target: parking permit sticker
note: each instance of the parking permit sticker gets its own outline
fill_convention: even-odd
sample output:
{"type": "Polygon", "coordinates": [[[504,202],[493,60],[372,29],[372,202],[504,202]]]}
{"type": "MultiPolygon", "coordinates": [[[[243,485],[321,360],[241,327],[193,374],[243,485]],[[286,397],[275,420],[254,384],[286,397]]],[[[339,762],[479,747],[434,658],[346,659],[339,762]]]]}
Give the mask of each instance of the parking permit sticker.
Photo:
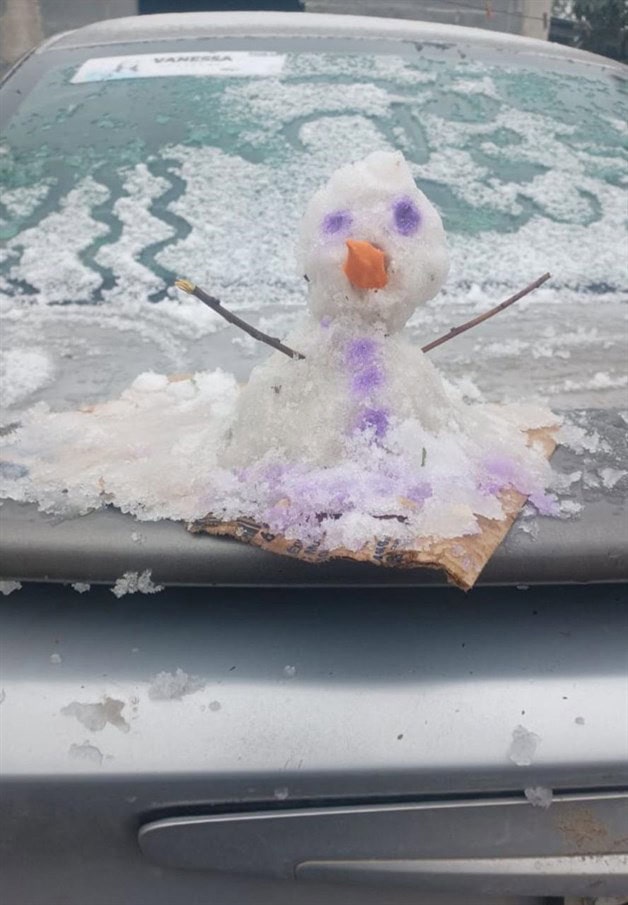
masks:
{"type": "Polygon", "coordinates": [[[111,57],[92,58],[83,63],[71,79],[73,84],[123,79],[182,76],[219,76],[223,77],[274,76],[281,74],[285,60],[285,55],[266,52],[227,51],[225,52],[186,52],[134,55],[111,57]]]}

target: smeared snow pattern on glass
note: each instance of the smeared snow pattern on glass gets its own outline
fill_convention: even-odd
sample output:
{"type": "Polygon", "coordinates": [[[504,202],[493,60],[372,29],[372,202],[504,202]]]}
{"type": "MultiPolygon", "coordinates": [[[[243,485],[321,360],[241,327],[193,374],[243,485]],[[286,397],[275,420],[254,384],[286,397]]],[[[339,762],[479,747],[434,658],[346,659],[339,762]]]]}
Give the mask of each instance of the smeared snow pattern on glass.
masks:
{"type": "Polygon", "coordinates": [[[3,192],[1,200],[10,215],[18,220],[23,220],[32,214],[49,193],[51,187],[49,183],[43,181],[30,186],[20,187],[3,192]]]}
{"type": "MultiPolygon", "coordinates": [[[[170,284],[176,276],[188,276],[255,320],[270,316],[284,334],[304,298],[303,275],[295,271],[292,250],[300,210],[307,196],[340,164],[378,148],[403,147],[422,186],[441,211],[450,239],[452,269],[446,293],[425,307],[409,326],[415,338],[426,340],[512,292],[548,268],[554,280],[530,302],[435,353],[455,379],[467,373],[490,399],[532,392],[552,397],[562,406],[613,404],[621,398],[625,339],[625,127],[613,85],[598,79],[496,67],[471,60],[435,60],[413,51],[406,59],[395,55],[290,54],[281,80],[177,79],[146,83],[73,86],[74,103],[42,85],[40,99],[25,100],[24,113],[46,128],[47,146],[10,133],[6,215],[12,217],[2,285],[20,303],[19,325],[13,300],[7,330],[10,342],[51,322],[41,307],[62,302],[68,356],[61,358],[57,383],[44,391],[44,398],[65,402],[69,382],[93,385],[92,399],[118,392],[130,382],[129,359],[142,358],[141,369],[199,370],[231,359],[243,378],[255,360],[239,354],[239,336],[196,302],[176,299],[170,284]],[[504,336],[526,342],[504,388],[496,351],[504,336]],[[542,366],[529,367],[529,351],[550,320],[556,335],[543,338],[542,366]],[[90,339],[87,354],[73,345],[73,335],[90,339]],[[99,301],[98,310],[79,311],[84,301],[99,301]],[[590,380],[598,372],[609,375],[606,385],[590,380]],[[97,142],[93,138],[94,112],[100,113],[97,142]],[[72,164],[59,171],[59,150],[72,164]],[[579,330],[588,340],[569,346],[579,330]],[[205,338],[220,328],[220,335],[208,345],[205,338]]],[[[52,87],[64,87],[72,72],[62,73],[52,87]]]]}
{"type": "Polygon", "coordinates": [[[37,225],[21,232],[8,242],[8,249],[20,251],[19,263],[14,264],[9,273],[13,279],[25,282],[42,294],[41,301],[49,303],[69,301],[87,301],[101,284],[101,275],[82,261],[81,254],[98,238],[107,234],[108,226],[92,218],[93,209],[104,202],[109,196],[108,189],[88,176],[62,200],[58,210],[52,212],[42,218],[37,225]]]}
{"type": "Polygon", "coordinates": [[[133,292],[140,292],[147,296],[162,286],[162,281],[152,269],[139,262],[138,258],[147,246],[175,236],[175,228],[150,213],[150,205],[154,199],[165,192],[170,185],[164,178],[153,176],[145,164],[139,164],[125,175],[123,186],[125,195],[117,199],[113,205],[113,213],[123,226],[119,240],[103,245],[95,256],[95,261],[120,275],[118,284],[111,292],[124,298],[132,287],[133,292]]]}

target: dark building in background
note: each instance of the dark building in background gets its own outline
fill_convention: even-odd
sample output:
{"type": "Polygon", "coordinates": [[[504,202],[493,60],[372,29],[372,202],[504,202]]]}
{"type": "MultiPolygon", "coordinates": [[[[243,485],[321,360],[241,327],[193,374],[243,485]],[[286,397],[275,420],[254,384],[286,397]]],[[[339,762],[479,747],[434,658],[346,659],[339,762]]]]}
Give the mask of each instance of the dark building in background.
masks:
{"type": "Polygon", "coordinates": [[[302,11],[304,4],[298,0],[232,0],[232,2],[214,2],[214,0],[139,0],[138,5],[139,14],[150,14],[178,12],[227,11],[261,11],[265,10],[284,11],[302,11]]]}
{"type": "Polygon", "coordinates": [[[138,11],[138,0],[0,0],[0,74],[36,45],[46,38],[59,33],[74,29],[98,20],[136,15],[138,11]]]}
{"type": "Polygon", "coordinates": [[[568,19],[556,17],[551,17],[550,24],[549,41],[571,46],[575,45],[578,35],[578,29],[576,19],[568,19]]]}
{"type": "Polygon", "coordinates": [[[544,40],[548,38],[552,0],[305,0],[304,7],[307,12],[336,13],[404,18],[436,22],[512,33],[544,40]]]}
{"type": "Polygon", "coordinates": [[[136,0],[83,0],[39,0],[40,13],[44,30],[46,36],[73,29],[101,20],[136,15],[138,11],[138,4],[136,0]]]}

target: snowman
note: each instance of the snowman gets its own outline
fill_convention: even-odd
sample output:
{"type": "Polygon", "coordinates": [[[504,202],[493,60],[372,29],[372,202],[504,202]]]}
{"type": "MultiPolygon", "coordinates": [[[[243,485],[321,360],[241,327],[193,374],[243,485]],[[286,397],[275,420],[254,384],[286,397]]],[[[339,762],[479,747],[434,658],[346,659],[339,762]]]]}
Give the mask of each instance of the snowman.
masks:
{"type": "Polygon", "coordinates": [[[219,461],[238,476],[238,484],[213,499],[226,518],[246,513],[286,536],[353,550],[384,531],[402,544],[415,542],[417,536],[455,537],[478,531],[478,518],[500,519],[503,513],[499,495],[508,487],[541,497],[550,472],[544,454],[529,445],[526,431],[553,420],[547,411],[518,406],[470,406],[446,383],[424,353],[400,332],[416,308],[437,295],[448,273],[447,241],[440,216],[416,184],[401,152],[375,152],[362,160],[338,169],[310,201],[302,222],[298,247],[299,266],[308,284],[308,314],[285,342],[305,356],[297,361],[277,352],[255,369],[242,392],[219,461]]]}
{"type": "Polygon", "coordinates": [[[438,213],[416,185],[401,153],[378,153],[338,170],[311,200],[303,218],[299,242],[299,266],[308,283],[308,311],[287,342],[302,358],[276,352],[254,370],[244,388],[220,371],[189,375],[176,380],[154,373],[142,374],[115,400],[75,412],[54,412],[35,406],[5,448],[6,495],[57,512],[81,512],[111,504],[144,519],[166,518],[208,522],[210,533],[262,532],[264,540],[278,537],[299,550],[360,557],[385,545],[396,553],[423,551],[446,541],[467,575],[467,548],[459,541],[502,523],[502,535],[527,496],[542,513],[557,502],[545,492],[552,480],[547,454],[532,430],[557,424],[550,411],[526,405],[469,405],[442,376],[424,353],[404,336],[403,327],[419,305],[436,296],[448,272],[446,236],[438,213]]]}
{"type": "Polygon", "coordinates": [[[363,160],[340,168],[310,201],[301,225],[298,255],[300,269],[308,284],[308,315],[285,342],[305,355],[305,360],[291,360],[277,353],[254,371],[241,397],[238,416],[231,435],[226,460],[238,465],[266,455],[270,449],[320,465],[335,463],[350,437],[365,432],[380,440],[385,436],[391,416],[416,416],[431,430],[453,417],[439,375],[425,355],[399,334],[418,305],[434,297],[443,285],[449,266],[446,238],[439,214],[416,185],[401,152],[374,152],[363,160]]]}

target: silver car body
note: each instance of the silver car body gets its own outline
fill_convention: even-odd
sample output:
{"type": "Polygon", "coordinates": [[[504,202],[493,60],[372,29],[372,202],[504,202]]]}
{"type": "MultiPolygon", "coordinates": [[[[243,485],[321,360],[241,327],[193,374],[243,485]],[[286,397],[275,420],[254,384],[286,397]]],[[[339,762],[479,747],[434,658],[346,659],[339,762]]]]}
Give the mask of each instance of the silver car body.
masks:
{"type": "MultiPolygon", "coordinates": [[[[130,905],[358,903],[533,903],[551,896],[622,896],[628,889],[628,644],[626,494],[622,485],[592,494],[579,521],[539,520],[536,539],[515,531],[495,556],[477,589],[465,597],[433,573],[388,571],[344,563],[314,567],[225,541],[189,536],[179,524],[141,524],[110,510],[60,522],[14,502],[2,506],[2,573],[25,586],[1,601],[2,773],[0,847],[5,901],[19,905],[130,905]],[[112,596],[110,586],[122,573],[148,569],[167,589],[157,595],[112,596]],[[91,583],[89,594],[78,594],[69,583],[91,583]]],[[[522,59],[530,66],[590,69],[592,76],[621,72],[617,64],[569,49],[517,37],[417,22],[301,14],[193,14],[108,21],[51,39],[21,66],[63,53],[110,57],[151,46],[266,46],[264,41],[294,39],[401,42],[522,59]]],[[[613,408],[590,414],[608,449],[625,456],[625,424],[613,408]]],[[[562,451],[562,470],[578,469],[578,455],[562,451]]],[[[18,66],[4,88],[9,93],[21,71],[18,66]]],[[[134,360],[127,367],[138,370],[152,362],[134,360]]]]}

